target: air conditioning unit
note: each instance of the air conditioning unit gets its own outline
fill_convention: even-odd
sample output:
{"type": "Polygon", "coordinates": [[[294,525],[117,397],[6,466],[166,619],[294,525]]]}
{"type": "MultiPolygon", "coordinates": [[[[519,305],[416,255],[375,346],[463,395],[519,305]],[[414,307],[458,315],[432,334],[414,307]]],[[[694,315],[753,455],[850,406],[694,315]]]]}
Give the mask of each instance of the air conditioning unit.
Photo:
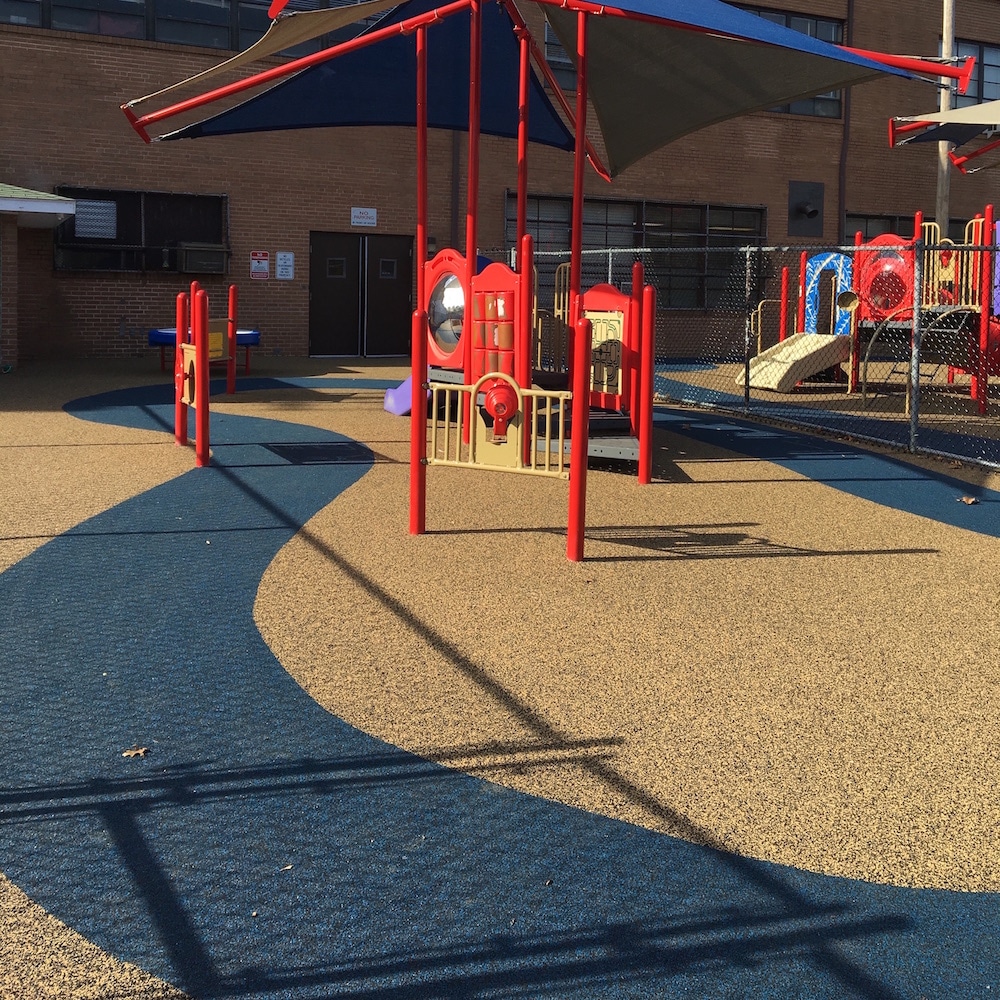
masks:
{"type": "Polygon", "coordinates": [[[228,259],[230,252],[224,245],[203,243],[179,243],[177,249],[177,271],[183,273],[206,274],[225,274],[228,269],[228,259]]]}

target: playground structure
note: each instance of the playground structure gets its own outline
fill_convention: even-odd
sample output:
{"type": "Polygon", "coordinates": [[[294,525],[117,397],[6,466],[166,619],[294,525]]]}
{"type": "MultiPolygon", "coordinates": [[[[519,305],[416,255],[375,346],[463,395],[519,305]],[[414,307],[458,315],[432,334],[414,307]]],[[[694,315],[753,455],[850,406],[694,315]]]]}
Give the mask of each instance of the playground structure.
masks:
{"type": "Polygon", "coordinates": [[[228,316],[222,320],[209,321],[209,296],[196,280],[188,292],[177,293],[176,302],[175,355],[174,370],[175,400],[175,442],[183,447],[188,444],[189,407],[195,409],[195,467],[207,467],[210,463],[210,385],[209,374],[211,361],[227,362],[227,394],[235,394],[235,370],[238,293],[236,285],[230,285],[228,292],[228,316]]]}
{"type": "MultiPolygon", "coordinates": [[[[611,8],[584,0],[539,0],[547,20],[573,59],[576,77],[575,106],[567,100],[513,0],[486,6],[479,0],[455,0],[437,7],[422,0],[408,0],[356,38],[141,116],[134,106],[216,72],[286,48],[292,35],[298,42],[330,31],[330,19],[344,12],[317,11],[277,18],[288,0],[273,0],[268,13],[276,22],[257,46],[196,77],[121,106],[133,129],[148,143],[150,125],[293,73],[297,77],[217,116],[218,120],[255,104],[264,118],[232,126],[198,122],[159,139],[344,123],[324,100],[322,113],[290,123],[288,86],[309,87],[311,71],[335,56],[354,55],[376,42],[415,38],[416,216],[416,309],[412,320],[410,532],[425,532],[426,468],[442,459],[470,467],[562,475],[561,458],[549,469],[553,439],[561,456],[569,413],[571,489],[567,557],[582,560],[589,414],[591,404],[626,406],[629,429],[639,437],[639,481],[649,481],[655,291],[634,278],[630,296],[607,286],[584,291],[581,280],[585,162],[606,179],[668,142],[724,119],[888,74],[959,77],[960,71],[944,64],[829,45],[726,4],[705,0],[681,12],[669,4],[640,0],[611,8]],[[545,390],[532,386],[534,313],[530,239],[526,239],[528,113],[553,111],[532,70],[532,61],[545,79],[568,124],[557,120],[546,142],[574,151],[569,266],[565,328],[572,339],[565,389],[545,390]],[[435,261],[428,261],[428,30],[458,12],[468,14],[468,132],[465,255],[450,250],[452,317],[448,345],[432,335],[447,328],[429,320],[435,261]],[[477,275],[480,135],[496,107],[494,76],[484,105],[483,24],[499,10],[516,39],[516,128],[492,134],[517,135],[517,269],[498,264],[477,275]],[[430,427],[435,447],[428,451],[426,392],[456,392],[458,459],[437,454],[437,424],[430,427]],[[456,391],[425,381],[429,358],[444,370],[461,371],[463,383],[456,391]],[[586,137],[590,97],[598,109],[608,169],[586,137]],[[627,72],[637,48],[648,52],[642,75],[627,72]],[[598,328],[598,363],[593,365],[590,341],[598,328]],[[296,16],[317,26],[299,31],[296,16]]],[[[357,4],[357,19],[389,4],[357,4]]],[[[433,123],[455,129],[455,118],[444,115],[433,123]]],[[[376,77],[383,80],[396,71],[391,61],[376,77]]],[[[464,66],[450,51],[445,66],[464,66]]]]}
{"type": "Polygon", "coordinates": [[[655,289],[644,285],[642,264],[634,266],[631,296],[609,285],[598,285],[583,293],[564,386],[544,388],[534,384],[537,329],[532,241],[527,233],[521,239],[517,271],[502,263],[492,263],[471,278],[466,295],[464,259],[452,249],[444,250],[426,265],[424,308],[415,313],[413,324],[413,363],[411,375],[411,533],[422,534],[425,515],[425,466],[442,465],[570,479],[567,556],[577,562],[582,556],[588,447],[592,408],[625,413],[629,431],[638,443],[637,459],[639,483],[648,484],[652,477],[652,374],[655,309],[655,289]],[[440,380],[441,372],[462,371],[462,384],[440,380]],[[465,321],[466,302],[471,302],[471,324],[465,321]],[[429,382],[421,376],[433,362],[429,382]]]}
{"type": "MultiPolygon", "coordinates": [[[[853,251],[833,251],[800,258],[794,333],[787,332],[791,313],[789,268],[782,268],[777,344],[763,348],[764,307],[775,300],[762,299],[750,315],[750,334],[758,349],[747,365],[750,386],[789,394],[800,383],[823,372],[827,380],[844,381],[848,393],[866,392],[868,364],[888,342],[901,343],[911,356],[935,365],[946,365],[948,385],[960,374],[970,375],[970,393],[980,414],[987,412],[989,375],[1000,375],[1000,260],[994,250],[997,234],[992,205],[968,223],[963,244],[942,237],[937,223],[924,221],[921,212],[914,216],[914,237],[908,240],[886,233],[864,243],[858,233],[853,251]],[[830,277],[830,333],[818,333],[820,282],[823,277],[830,277]]],[[[746,370],[736,377],[737,384],[746,385],[746,370]]]]}
{"type": "MultiPolygon", "coordinates": [[[[235,392],[235,376],[237,364],[236,351],[242,348],[244,352],[243,375],[249,375],[251,366],[251,348],[260,347],[260,331],[256,329],[237,329],[236,334],[235,350],[227,353],[224,357],[212,359],[212,363],[225,363],[227,367],[227,392],[231,393],[235,392]]],[[[176,344],[176,331],[174,327],[151,328],[147,335],[149,347],[159,347],[161,371],[167,371],[167,350],[176,344]]],[[[227,320],[210,320],[210,334],[221,323],[225,324],[227,320]]]]}

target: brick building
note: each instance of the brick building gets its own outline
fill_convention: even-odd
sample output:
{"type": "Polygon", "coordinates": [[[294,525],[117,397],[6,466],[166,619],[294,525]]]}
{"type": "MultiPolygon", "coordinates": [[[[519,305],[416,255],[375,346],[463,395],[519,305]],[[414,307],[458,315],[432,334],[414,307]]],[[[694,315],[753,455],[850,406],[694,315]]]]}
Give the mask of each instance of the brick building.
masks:
{"type": "MultiPolygon", "coordinates": [[[[175,295],[196,277],[220,306],[228,283],[239,285],[241,324],[262,330],[262,349],[290,354],[392,354],[407,350],[408,325],[394,323],[390,335],[372,335],[371,311],[392,307],[381,280],[410,284],[409,251],[415,229],[415,146],[413,130],[378,126],[261,133],[146,145],[130,130],[119,105],[207,68],[258,38],[266,28],[266,3],[198,0],[0,0],[0,186],[0,225],[0,365],[46,356],[134,356],[148,352],[147,329],[172,324],[175,295]],[[333,276],[350,291],[332,299],[320,290],[333,276]],[[53,195],[75,202],[80,212],[67,219],[53,195]],[[13,196],[20,188],[37,212],[30,218],[13,196]]],[[[663,148],[607,183],[588,173],[587,246],[707,246],[852,242],[854,231],[909,233],[914,210],[934,218],[938,151],[933,144],[890,150],[886,138],[888,117],[935,110],[938,91],[924,82],[886,79],[712,127],[663,148]],[[806,197],[818,211],[808,218],[794,212],[806,197]]],[[[754,12],[826,39],[897,54],[933,56],[940,50],[941,10],[937,0],[789,0],[785,9],[753,7],[754,12]]],[[[435,246],[463,247],[465,206],[465,135],[431,130],[429,230],[435,246]]],[[[540,145],[531,151],[529,221],[541,249],[568,247],[572,156],[540,145]]],[[[511,140],[483,137],[479,249],[495,257],[510,244],[517,153],[511,140]]],[[[1000,32],[995,0],[963,0],[955,14],[956,51],[978,57],[969,101],[1000,98],[1000,32]]],[[[713,276],[696,260],[661,293],[660,308],[702,308],[710,304],[713,276]]],[[[992,201],[991,173],[951,176],[952,230],[992,201]]],[[[561,50],[547,41],[546,49],[561,80],[573,76],[561,50]]],[[[534,11],[528,16],[540,41],[545,31],[534,11]]],[[[398,308],[405,314],[412,304],[406,291],[398,308]]]]}

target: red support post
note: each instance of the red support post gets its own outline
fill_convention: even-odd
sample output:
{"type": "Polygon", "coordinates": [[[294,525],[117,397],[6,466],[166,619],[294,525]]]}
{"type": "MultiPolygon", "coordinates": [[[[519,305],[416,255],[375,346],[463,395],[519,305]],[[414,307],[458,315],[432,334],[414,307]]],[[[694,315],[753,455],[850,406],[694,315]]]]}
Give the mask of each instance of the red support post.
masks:
{"type": "Polygon", "coordinates": [[[427,343],[426,339],[427,315],[421,308],[413,313],[411,334],[412,346],[411,387],[410,502],[409,531],[411,535],[424,534],[426,526],[426,465],[427,401],[424,386],[427,375],[427,343]]]}
{"type": "Polygon", "coordinates": [[[789,278],[790,272],[788,266],[783,266],[781,274],[780,309],[779,316],[779,332],[778,336],[779,342],[784,340],[787,336],[788,313],[789,301],[789,278]]]}
{"type": "Polygon", "coordinates": [[[481,0],[473,0],[470,4],[470,74],[467,185],[465,254],[466,258],[466,293],[469,300],[465,302],[463,329],[464,347],[464,374],[466,381],[470,380],[472,368],[472,283],[477,271],[478,241],[478,213],[481,85],[481,43],[482,39],[481,0]]]}
{"type": "Polygon", "coordinates": [[[175,398],[175,440],[178,445],[186,445],[188,438],[188,406],[182,399],[185,376],[182,345],[187,341],[189,326],[189,294],[181,291],[176,298],[176,334],[174,368],[175,398]]]}
{"type": "Polygon", "coordinates": [[[587,84],[587,15],[580,10],[577,15],[576,49],[577,55],[576,121],[571,228],[569,300],[570,326],[573,330],[581,313],[580,299],[581,293],[583,207],[584,196],[583,187],[586,152],[587,84]]]}
{"type": "Polygon", "coordinates": [[[209,424],[209,372],[208,343],[208,293],[199,288],[194,309],[195,377],[195,437],[196,467],[204,467],[210,465],[209,424]]]}
{"type": "Polygon", "coordinates": [[[977,369],[972,392],[976,401],[978,415],[986,415],[988,407],[988,367],[990,310],[992,298],[992,251],[988,248],[994,243],[994,205],[987,205],[985,209],[982,243],[986,248],[979,252],[981,258],[979,270],[980,324],[977,358],[977,369]]]}
{"type": "MultiPolygon", "coordinates": [[[[519,44],[518,120],[517,147],[517,221],[516,246],[520,249],[522,240],[526,232],[527,198],[528,130],[530,72],[530,49],[527,29],[515,28],[519,44]]],[[[518,259],[518,270],[523,272],[518,259]]]]}
{"type": "Polygon", "coordinates": [[[656,298],[656,288],[648,284],[643,290],[641,362],[640,367],[641,373],[639,431],[639,465],[638,476],[640,484],[649,484],[652,480],[652,444],[655,344],[656,298]]]}
{"type": "MultiPolygon", "coordinates": [[[[856,392],[860,379],[860,368],[861,336],[856,312],[852,319],[851,328],[852,343],[849,381],[849,392],[856,392]]],[[[860,276],[856,268],[853,273],[854,293],[860,293],[860,276]]],[[[863,244],[864,238],[862,232],[857,230],[854,237],[854,246],[860,248],[863,244]]]]}
{"type": "MultiPolygon", "coordinates": [[[[481,0],[470,0],[470,69],[466,225],[465,254],[466,258],[465,295],[462,335],[463,376],[466,384],[472,382],[473,348],[473,307],[472,284],[477,271],[478,253],[478,209],[480,130],[482,30],[481,0]]],[[[470,400],[463,395],[463,441],[468,444],[471,425],[470,400]]]]}
{"type": "Polygon", "coordinates": [[[805,324],[806,287],[805,289],[807,257],[807,251],[802,251],[800,255],[798,287],[798,296],[796,318],[796,328],[795,333],[804,332],[805,324]]]}
{"type": "Polygon", "coordinates": [[[238,294],[237,285],[229,285],[227,323],[227,393],[232,396],[236,391],[237,337],[238,322],[237,324],[238,294]]]}
{"type": "MultiPolygon", "coordinates": [[[[520,284],[515,350],[515,379],[521,389],[529,389],[532,383],[534,334],[533,325],[534,310],[533,249],[533,240],[530,234],[524,233],[518,245],[517,261],[520,284]]],[[[534,419],[532,401],[524,398],[522,417],[522,460],[527,466],[531,460],[531,423],[534,419]]]]}
{"type": "Polygon", "coordinates": [[[631,436],[639,437],[639,403],[642,375],[643,295],[644,269],[642,262],[638,260],[633,263],[631,278],[631,315],[625,348],[624,369],[628,372],[627,381],[623,386],[623,395],[627,402],[631,436]]]}
{"type": "Polygon", "coordinates": [[[567,539],[567,559],[577,562],[582,561],[584,554],[584,540],[586,513],[586,487],[589,437],[591,349],[592,345],[592,326],[590,321],[583,316],[575,323],[573,348],[574,356],[572,391],[570,476],[569,483],[569,509],[567,539]]]}
{"type": "MultiPolygon", "coordinates": [[[[426,26],[420,26],[416,32],[416,178],[417,185],[416,202],[416,300],[418,309],[425,309],[425,267],[427,256],[428,189],[427,175],[428,163],[427,52],[426,26]]],[[[420,376],[422,382],[426,372],[420,376]]]]}

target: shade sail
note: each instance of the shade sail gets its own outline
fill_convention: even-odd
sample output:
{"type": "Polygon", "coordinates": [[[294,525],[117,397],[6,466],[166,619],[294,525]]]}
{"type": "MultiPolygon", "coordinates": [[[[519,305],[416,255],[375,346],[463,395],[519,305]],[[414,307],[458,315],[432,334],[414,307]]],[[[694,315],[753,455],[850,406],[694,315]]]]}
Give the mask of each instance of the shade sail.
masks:
{"type": "Polygon", "coordinates": [[[1000,128],[1000,100],[915,116],[897,116],[894,121],[905,122],[924,122],[979,126],[979,131],[984,131],[990,128],[1000,128]]]}
{"type": "MultiPolygon", "coordinates": [[[[628,0],[618,8],[593,7],[588,18],[588,89],[600,126],[612,175],[665,144],[708,125],[886,75],[912,76],[906,72],[788,29],[717,0],[628,0]]],[[[271,130],[371,124],[414,125],[415,54],[412,41],[400,36],[310,67],[284,83],[225,112],[162,137],[172,139],[271,130]]],[[[468,18],[451,16],[428,30],[429,116],[431,126],[458,129],[467,127],[468,61],[468,18]]],[[[483,131],[495,135],[515,136],[517,45],[508,15],[498,4],[483,3],[483,131]]],[[[533,76],[529,119],[532,140],[570,149],[572,138],[533,76]]],[[[558,6],[542,1],[545,13],[566,51],[574,54],[577,16],[571,0],[558,6]]],[[[386,15],[378,26],[433,12],[437,0],[410,0],[386,15]]]]}
{"type": "Polygon", "coordinates": [[[960,146],[970,141],[983,133],[985,126],[954,123],[945,123],[932,126],[922,131],[908,135],[898,140],[897,144],[902,145],[911,143],[947,141],[960,146]]]}
{"type": "MultiPolygon", "coordinates": [[[[251,132],[354,125],[415,125],[416,54],[413,37],[401,34],[319,64],[229,110],[161,137],[168,140],[251,132]]],[[[432,25],[427,32],[428,64],[428,119],[430,127],[463,130],[468,126],[469,94],[469,18],[451,17],[432,25]]],[[[518,123],[518,44],[510,17],[500,5],[491,2],[483,6],[483,75],[481,127],[486,134],[516,138],[518,123]]],[[[573,136],[555,110],[533,73],[529,93],[529,133],[531,140],[569,150],[573,148],[573,136]]],[[[419,0],[401,5],[377,23],[378,29],[434,9],[434,0],[419,0]]]]}
{"type": "Polygon", "coordinates": [[[228,60],[168,87],[129,102],[130,108],[154,99],[160,99],[198,84],[204,84],[220,76],[325,34],[333,32],[387,10],[396,4],[399,0],[362,0],[362,2],[332,9],[292,12],[274,21],[263,37],[247,49],[228,60]]]}
{"type": "MultiPolygon", "coordinates": [[[[812,38],[716,0],[629,0],[621,6],[629,16],[590,16],[587,22],[589,93],[600,124],[612,175],[617,173],[663,145],[702,128],[753,111],[762,110],[869,80],[884,74],[907,75],[833,45],[812,38]]],[[[545,3],[545,14],[566,51],[576,57],[576,12],[545,3]]]]}

